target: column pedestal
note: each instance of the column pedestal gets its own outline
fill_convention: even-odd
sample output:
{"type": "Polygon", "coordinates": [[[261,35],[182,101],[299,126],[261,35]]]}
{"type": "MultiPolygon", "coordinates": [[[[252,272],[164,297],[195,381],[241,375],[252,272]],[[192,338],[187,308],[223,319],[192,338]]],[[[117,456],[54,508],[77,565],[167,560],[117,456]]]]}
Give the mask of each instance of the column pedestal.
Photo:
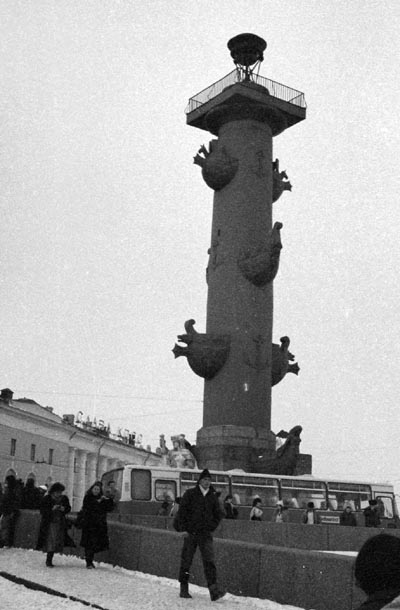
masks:
{"type": "Polygon", "coordinates": [[[266,460],[270,461],[275,456],[275,435],[266,428],[257,429],[245,426],[222,425],[224,426],[212,426],[200,429],[197,434],[196,457],[199,468],[206,468],[222,471],[236,469],[240,469],[250,472],[266,472],[265,467],[266,460]]]}

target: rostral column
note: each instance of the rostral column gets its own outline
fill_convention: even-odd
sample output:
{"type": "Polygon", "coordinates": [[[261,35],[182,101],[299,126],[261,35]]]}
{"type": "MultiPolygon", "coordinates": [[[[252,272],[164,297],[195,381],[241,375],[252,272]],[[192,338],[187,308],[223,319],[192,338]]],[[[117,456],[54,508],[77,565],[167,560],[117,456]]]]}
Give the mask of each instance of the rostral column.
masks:
{"type": "Polygon", "coordinates": [[[255,34],[240,34],[227,43],[236,67],[230,74],[190,99],[187,111],[187,123],[217,136],[206,146],[202,146],[193,161],[201,167],[203,179],[214,192],[212,228],[207,273],[208,292],[206,333],[197,332],[192,319],[185,322],[185,333],[178,336],[178,341],[186,346],[176,344],[173,351],[176,357],[184,355],[193,371],[205,379],[204,394],[203,427],[197,432],[196,455],[199,466],[222,470],[237,468],[255,472],[273,472],[276,438],[271,429],[271,387],[289,372],[298,373],[298,365],[289,363],[295,358],[289,351],[289,337],[281,337],[279,344],[273,344],[273,280],[277,273],[281,247],[281,223],[273,221],[272,206],[284,190],[292,190],[286,174],[279,170],[279,160],[273,160],[272,138],[305,118],[306,108],[303,93],[260,76],[257,72],[267,43],[255,34]]]}

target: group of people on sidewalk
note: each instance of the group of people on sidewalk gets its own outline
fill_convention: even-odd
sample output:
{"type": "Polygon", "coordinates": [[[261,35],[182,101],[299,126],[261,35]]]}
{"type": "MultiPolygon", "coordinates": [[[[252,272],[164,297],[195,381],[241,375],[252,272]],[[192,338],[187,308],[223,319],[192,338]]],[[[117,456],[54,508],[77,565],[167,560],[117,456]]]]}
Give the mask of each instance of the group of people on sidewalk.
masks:
{"type": "MultiPolygon", "coordinates": [[[[109,549],[109,542],[107,522],[107,513],[113,510],[114,504],[114,497],[109,493],[104,495],[101,481],[96,481],[88,490],[84,497],[82,508],[79,512],[74,523],[75,527],[82,530],[80,545],[84,548],[86,567],[91,570],[95,567],[93,562],[95,553],[109,549]]],[[[46,552],[46,567],[54,567],[53,558],[55,553],[61,553],[65,546],[76,546],[67,531],[72,524],[66,516],[71,512],[71,506],[68,497],[64,494],[65,486],[57,481],[50,488],[48,494],[43,498],[40,508],[41,519],[37,549],[46,552]]]]}
{"type": "Polygon", "coordinates": [[[45,486],[36,487],[33,478],[28,478],[25,485],[21,479],[17,479],[13,474],[8,474],[5,479],[4,486],[0,486],[0,547],[7,547],[12,546],[13,542],[16,522],[21,509],[39,509],[43,497],[47,490],[45,486]]]}
{"type": "MultiPolygon", "coordinates": [[[[35,487],[33,480],[29,478],[25,486],[19,485],[14,475],[7,475],[0,503],[0,547],[13,547],[14,541],[16,524],[21,508],[36,509],[40,511],[41,518],[36,549],[46,552],[46,567],[53,567],[54,553],[61,553],[66,546],[74,547],[75,543],[68,532],[73,522],[68,519],[71,508],[70,501],[65,493],[65,486],[59,482],[55,482],[48,490],[35,487]]],[[[93,559],[95,553],[108,549],[109,543],[106,514],[113,510],[116,497],[116,491],[110,484],[104,496],[101,481],[96,481],[85,494],[82,507],[77,516],[75,526],[82,530],[80,544],[85,550],[86,565],[90,569],[94,568],[93,559]]]]}

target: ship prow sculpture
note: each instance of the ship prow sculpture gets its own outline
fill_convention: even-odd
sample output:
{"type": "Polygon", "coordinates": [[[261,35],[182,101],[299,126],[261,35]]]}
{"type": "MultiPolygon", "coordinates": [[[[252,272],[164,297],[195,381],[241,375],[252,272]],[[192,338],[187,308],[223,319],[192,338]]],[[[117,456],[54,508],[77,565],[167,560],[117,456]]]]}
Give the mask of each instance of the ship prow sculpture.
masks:
{"type": "Polygon", "coordinates": [[[282,336],[279,344],[273,342],[273,282],[278,272],[282,245],[281,235],[282,223],[273,219],[273,204],[293,189],[286,170],[280,170],[278,158],[273,160],[272,138],[306,118],[306,106],[303,93],[260,76],[258,71],[268,44],[256,34],[244,33],[229,40],[228,47],[236,68],[228,75],[190,99],[187,109],[187,124],[208,132],[217,137],[201,146],[194,156],[194,163],[200,167],[204,182],[214,192],[212,225],[206,279],[208,288],[206,329],[204,333],[194,329],[195,321],[189,318],[184,324],[185,333],[180,335],[173,349],[175,357],[186,357],[193,372],[204,379],[203,427],[198,431],[196,445],[192,450],[199,466],[220,470],[242,469],[246,471],[296,474],[311,473],[311,456],[301,456],[299,451],[301,426],[296,425],[288,433],[283,445],[278,446],[277,437],[271,430],[271,387],[283,381],[288,372],[298,376],[300,368],[289,349],[290,337],[282,336]]]}

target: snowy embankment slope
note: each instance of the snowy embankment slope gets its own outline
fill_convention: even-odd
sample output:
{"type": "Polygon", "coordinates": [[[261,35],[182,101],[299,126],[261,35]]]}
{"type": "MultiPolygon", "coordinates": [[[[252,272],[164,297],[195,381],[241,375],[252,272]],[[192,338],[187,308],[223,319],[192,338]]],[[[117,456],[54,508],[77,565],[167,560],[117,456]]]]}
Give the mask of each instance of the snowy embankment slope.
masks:
{"type": "Polygon", "coordinates": [[[177,581],[127,570],[119,567],[113,567],[108,564],[96,564],[96,570],[87,570],[83,560],[73,556],[55,555],[54,560],[55,568],[45,568],[45,555],[39,551],[2,548],[0,552],[0,572],[18,577],[67,595],[65,598],[30,589],[21,584],[17,584],[0,576],[0,607],[9,610],[64,610],[82,610],[91,606],[108,610],[162,610],[168,608],[199,610],[220,605],[226,610],[297,610],[292,606],[283,606],[271,601],[228,594],[216,603],[211,603],[207,589],[193,585],[189,586],[193,599],[179,599],[179,585],[177,581]],[[72,598],[82,600],[73,602],[72,598]]]}

